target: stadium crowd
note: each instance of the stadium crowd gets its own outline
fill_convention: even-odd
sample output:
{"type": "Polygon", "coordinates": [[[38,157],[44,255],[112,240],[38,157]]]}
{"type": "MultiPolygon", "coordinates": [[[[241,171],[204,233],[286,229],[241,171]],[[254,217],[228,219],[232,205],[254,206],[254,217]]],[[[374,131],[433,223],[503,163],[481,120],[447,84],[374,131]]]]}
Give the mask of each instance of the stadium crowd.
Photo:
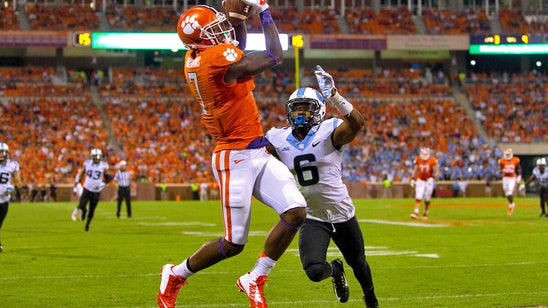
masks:
{"type": "MultiPolygon", "coordinates": [[[[0,129],[5,137],[14,142],[12,155],[24,165],[22,177],[37,184],[70,182],[91,147],[103,146],[112,166],[123,159],[129,161],[137,177],[156,182],[181,182],[212,181],[208,155],[214,142],[200,127],[199,105],[191,100],[179,69],[139,68],[112,68],[95,88],[89,82],[82,85],[77,79],[62,86],[54,85],[52,68],[28,67],[24,68],[0,68],[0,87],[5,94],[0,113],[11,122],[0,129]]],[[[353,100],[355,106],[367,114],[367,132],[345,147],[343,177],[346,181],[379,182],[385,174],[395,181],[408,181],[412,170],[412,161],[421,145],[431,146],[440,164],[441,178],[449,180],[498,178],[497,158],[501,156],[501,150],[491,146],[488,139],[481,135],[462,104],[452,97],[450,88],[439,80],[430,82],[425,73],[417,70],[400,70],[385,70],[378,78],[361,71],[335,71],[334,76],[339,79],[340,91],[353,100]],[[366,90],[355,89],[359,85],[367,85],[366,90]]],[[[488,117],[494,120],[481,122],[490,139],[498,142],[517,141],[524,129],[523,139],[527,142],[548,142],[540,130],[546,117],[544,91],[525,81],[533,77],[514,75],[506,83],[496,84],[499,92],[486,90],[492,86],[479,80],[494,80],[479,76],[478,81],[467,86],[470,108],[476,110],[476,118],[488,117]],[[514,105],[505,93],[520,93],[522,107],[517,115],[510,116],[514,105]],[[520,121],[522,115],[537,117],[540,121],[520,121]],[[513,129],[520,133],[507,140],[513,129]]],[[[262,74],[256,78],[256,96],[265,129],[278,125],[285,125],[285,99],[293,89],[294,77],[292,72],[279,69],[262,74]]],[[[301,86],[314,86],[312,79],[303,78],[301,86]]],[[[335,113],[328,109],[328,116],[335,113]]]]}
{"type": "MultiPolygon", "coordinates": [[[[391,34],[481,34],[490,33],[492,29],[491,19],[496,18],[503,32],[508,34],[523,33],[539,34],[546,33],[548,20],[540,15],[526,19],[519,9],[502,7],[496,12],[487,13],[483,7],[467,6],[462,10],[457,12],[426,5],[420,12],[413,12],[405,6],[389,6],[381,7],[378,12],[370,7],[359,7],[349,8],[343,12],[338,8],[328,6],[322,7],[313,6],[299,9],[290,1],[282,5],[272,6],[272,14],[279,24],[279,32],[291,33],[391,34]],[[417,28],[414,18],[424,22],[424,29],[417,28]]],[[[183,7],[176,7],[168,3],[161,4],[147,3],[140,5],[128,3],[108,2],[103,8],[102,1],[75,4],[68,1],[43,2],[29,1],[14,9],[7,1],[5,7],[0,8],[0,24],[3,30],[40,30],[55,31],[78,30],[123,31],[144,31],[153,32],[174,30],[173,18],[178,16],[183,7]]],[[[251,16],[247,22],[248,32],[261,32],[261,26],[257,17],[251,16]]]]}

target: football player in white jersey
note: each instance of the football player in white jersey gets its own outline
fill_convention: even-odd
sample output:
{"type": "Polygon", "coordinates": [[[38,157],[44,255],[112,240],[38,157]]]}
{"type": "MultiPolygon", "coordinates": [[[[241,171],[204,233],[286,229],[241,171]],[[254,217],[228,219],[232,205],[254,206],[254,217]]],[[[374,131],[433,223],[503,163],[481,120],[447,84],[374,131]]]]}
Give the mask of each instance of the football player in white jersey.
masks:
{"type": "Polygon", "coordinates": [[[95,210],[98,204],[101,192],[107,184],[112,178],[111,176],[107,174],[109,167],[108,163],[102,161],[102,150],[95,148],[91,150],[91,158],[84,161],[82,171],[75,177],[75,190],[85,174],[85,179],[83,185],[83,190],[80,197],[78,207],[81,211],[81,220],[85,220],[87,213],[87,218],[85,226],[85,232],[89,231],[89,226],[94,215],[95,210]],[[89,210],[88,212],[87,205],[89,202],[89,210]]]}
{"type": "MultiPolygon", "coordinates": [[[[8,211],[11,194],[16,188],[20,189],[22,185],[21,177],[19,172],[20,168],[18,162],[10,159],[9,154],[9,147],[5,142],[0,142],[0,231],[7,215],[8,211]]],[[[0,252],[4,251],[0,240],[0,252]]]]}
{"type": "Polygon", "coordinates": [[[363,291],[366,307],[378,307],[378,301],[375,294],[371,271],[365,256],[364,241],[360,226],[355,216],[355,207],[341,176],[342,146],[352,141],[365,125],[364,116],[337,92],[332,76],[317,65],[315,72],[322,94],[311,88],[301,88],[292,93],[286,104],[287,115],[290,127],[270,129],[266,134],[270,144],[267,149],[279,158],[292,171],[307,202],[307,219],[300,232],[299,239],[299,251],[303,268],[311,281],[318,282],[332,276],[334,292],[341,303],[349,300],[349,292],[342,260],[336,259],[328,263],[325,258],[331,238],[340,250],[345,260],[350,266],[363,291]],[[345,120],[334,118],[323,120],[326,112],[324,98],[338,110],[345,120]]]}
{"type": "Polygon", "coordinates": [[[535,180],[537,181],[539,190],[540,202],[541,212],[540,217],[548,217],[546,210],[548,206],[548,173],[546,170],[546,158],[539,158],[536,163],[536,167],[533,170],[533,172],[529,178],[528,178],[523,186],[520,186],[520,190],[524,190],[529,184],[535,180]]]}

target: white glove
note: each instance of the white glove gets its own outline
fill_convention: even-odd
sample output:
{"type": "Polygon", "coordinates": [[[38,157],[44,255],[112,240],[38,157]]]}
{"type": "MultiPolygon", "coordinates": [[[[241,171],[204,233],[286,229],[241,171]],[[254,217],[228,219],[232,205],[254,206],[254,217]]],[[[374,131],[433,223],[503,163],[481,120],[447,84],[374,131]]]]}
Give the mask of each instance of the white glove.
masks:
{"type": "Polygon", "coordinates": [[[82,186],[79,182],[73,189],[73,193],[79,195],[82,189],[82,186]]]}
{"type": "Polygon", "coordinates": [[[518,189],[521,193],[522,192],[525,191],[526,185],[525,187],[525,183],[520,183],[518,189]]]}
{"type": "Polygon", "coordinates": [[[416,182],[413,178],[410,183],[411,188],[412,187],[415,187],[416,182]]]}
{"type": "Polygon", "coordinates": [[[10,193],[15,190],[15,187],[13,185],[9,185],[6,187],[6,191],[9,193],[10,193]]]}
{"type": "Polygon", "coordinates": [[[244,3],[251,6],[251,7],[259,13],[261,13],[270,7],[266,1],[267,0],[240,0],[244,3]]]}
{"type": "Polygon", "coordinates": [[[335,87],[334,81],[332,76],[321,68],[322,67],[318,65],[317,64],[316,69],[314,72],[320,89],[323,95],[326,99],[328,99],[332,97],[332,91],[335,87]]]}
{"type": "Polygon", "coordinates": [[[97,188],[100,192],[101,191],[105,188],[106,184],[104,183],[100,183],[97,188]]]}

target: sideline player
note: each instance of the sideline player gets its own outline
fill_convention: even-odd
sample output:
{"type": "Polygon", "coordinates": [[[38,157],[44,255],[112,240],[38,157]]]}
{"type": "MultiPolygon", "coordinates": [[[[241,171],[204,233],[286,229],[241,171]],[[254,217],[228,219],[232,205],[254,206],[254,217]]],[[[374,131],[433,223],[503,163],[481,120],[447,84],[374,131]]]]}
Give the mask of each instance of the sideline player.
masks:
{"type": "Polygon", "coordinates": [[[531,176],[527,179],[525,183],[521,189],[525,189],[530,183],[536,180],[538,184],[540,201],[541,212],[540,217],[548,217],[546,210],[548,206],[548,173],[546,170],[546,158],[539,158],[536,162],[536,166],[533,170],[531,176]]]}
{"type": "Polygon", "coordinates": [[[167,264],[162,267],[161,282],[156,301],[160,307],[174,307],[180,289],[192,275],[221,261],[239,254],[243,249],[248,240],[252,197],[272,208],[280,217],[267,236],[263,249],[253,268],[237,280],[237,287],[247,295],[251,307],[267,307],[264,291],[264,286],[268,275],[287,248],[306,219],[306,203],[287,167],[266,150],[267,140],[262,129],[257,106],[252,93],[254,87],[253,76],[277,66],[282,60],[283,54],[278,32],[266,2],[257,0],[243,0],[259,13],[265,40],[266,50],[245,54],[246,26],[244,21],[234,27],[228,22],[226,15],[209,6],[201,5],[193,6],[180,16],[177,26],[178,35],[188,49],[185,58],[185,76],[190,89],[202,109],[202,121],[209,134],[215,137],[216,144],[212,158],[212,169],[219,186],[225,231],[223,237],[208,241],[179,265],[167,264]]]}
{"type": "Polygon", "coordinates": [[[370,266],[366,260],[363,235],[355,215],[355,208],[341,177],[342,147],[353,140],[365,125],[364,116],[337,92],[332,76],[317,65],[315,73],[323,95],[311,88],[301,88],[292,93],[286,104],[287,117],[290,127],[272,128],[266,133],[270,143],[268,147],[270,152],[275,153],[292,172],[296,178],[300,189],[307,201],[307,219],[300,232],[299,239],[299,252],[303,268],[311,281],[318,282],[332,276],[333,289],[339,301],[345,303],[350,297],[342,260],[336,259],[327,264],[326,257],[331,238],[337,245],[361,286],[366,307],[378,307],[378,301],[375,294],[370,266]],[[326,112],[324,98],[340,112],[344,119],[333,118],[323,121],[326,112]]]}
{"type": "MultiPolygon", "coordinates": [[[[18,190],[22,187],[22,183],[20,173],[20,167],[18,162],[10,159],[9,154],[9,147],[5,142],[0,142],[0,232],[9,208],[9,203],[11,196],[11,192],[16,189],[18,190]]],[[[0,252],[4,251],[1,242],[1,237],[0,239],[0,252]]]]}
{"type": "Polygon", "coordinates": [[[418,219],[420,207],[423,199],[424,201],[424,211],[421,219],[427,219],[432,196],[434,189],[434,179],[439,177],[440,175],[439,167],[437,158],[431,156],[431,149],[427,147],[421,147],[419,156],[415,158],[415,163],[411,178],[412,178],[410,185],[415,188],[415,201],[414,210],[410,217],[413,219],[418,219]]]}
{"type": "Polygon", "coordinates": [[[102,151],[97,148],[91,149],[91,158],[84,161],[82,171],[75,177],[75,189],[80,182],[80,180],[84,175],[86,176],[84,181],[82,193],[79,200],[78,208],[82,211],[81,220],[86,220],[86,213],[87,215],[87,220],[85,226],[85,231],[88,232],[90,224],[94,216],[95,210],[98,204],[101,192],[112,177],[106,173],[109,168],[108,163],[102,161],[102,151]],[[89,210],[88,212],[87,205],[89,202],[89,210]]]}
{"type": "Polygon", "coordinates": [[[521,174],[522,172],[520,164],[520,159],[513,155],[513,151],[510,147],[503,152],[503,156],[497,161],[500,166],[502,174],[502,180],[503,190],[507,199],[508,203],[508,215],[512,215],[514,211],[515,206],[514,199],[514,192],[517,184],[521,182],[521,174]]]}

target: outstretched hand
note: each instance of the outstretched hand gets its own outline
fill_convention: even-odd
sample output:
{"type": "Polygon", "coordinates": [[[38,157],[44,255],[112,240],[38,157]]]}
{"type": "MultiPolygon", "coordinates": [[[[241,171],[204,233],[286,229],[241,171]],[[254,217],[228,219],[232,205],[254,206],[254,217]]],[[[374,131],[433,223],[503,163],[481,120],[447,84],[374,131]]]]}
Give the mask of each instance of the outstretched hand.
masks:
{"type": "Polygon", "coordinates": [[[251,6],[256,12],[261,13],[270,7],[266,1],[267,0],[240,0],[244,3],[251,6]]]}
{"type": "Polygon", "coordinates": [[[332,97],[334,93],[333,94],[335,87],[334,81],[332,76],[324,70],[323,69],[320,65],[316,65],[316,69],[314,72],[318,82],[319,87],[324,97],[327,99],[332,97]]]}

